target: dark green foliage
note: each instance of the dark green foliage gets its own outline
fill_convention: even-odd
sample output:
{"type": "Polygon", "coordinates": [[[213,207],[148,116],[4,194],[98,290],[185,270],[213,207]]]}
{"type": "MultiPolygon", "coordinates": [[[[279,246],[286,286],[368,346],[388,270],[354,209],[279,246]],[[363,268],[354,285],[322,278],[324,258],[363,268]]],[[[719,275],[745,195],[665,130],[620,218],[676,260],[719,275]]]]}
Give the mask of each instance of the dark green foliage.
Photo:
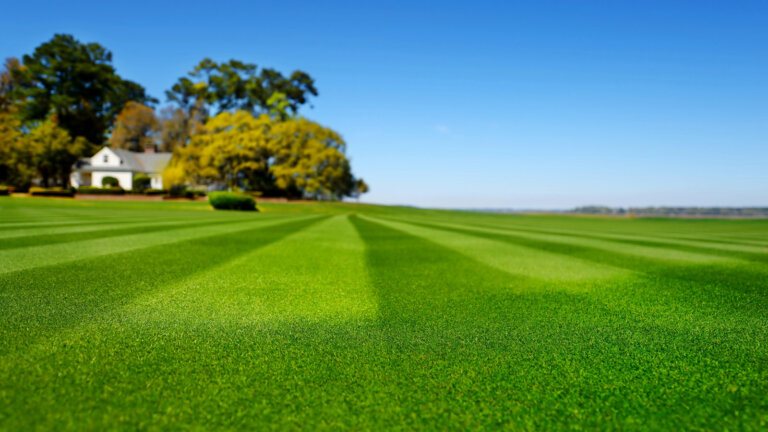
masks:
{"type": "Polygon", "coordinates": [[[171,188],[168,193],[171,197],[193,199],[198,197],[202,197],[206,196],[206,192],[202,190],[196,189],[190,189],[183,185],[178,185],[171,188]]]}
{"type": "Polygon", "coordinates": [[[208,195],[210,204],[216,209],[233,210],[244,210],[251,211],[256,210],[256,202],[251,196],[239,193],[227,192],[212,192],[208,195]]]}
{"type": "Polygon", "coordinates": [[[106,176],[102,178],[102,182],[101,182],[103,187],[119,187],[119,181],[117,178],[110,176],[106,176]]]}
{"type": "Polygon", "coordinates": [[[128,101],[149,103],[153,101],[139,84],[124,79],[117,75],[112,64],[112,53],[97,43],[83,44],[70,35],[56,34],[51,40],[38,46],[32,54],[23,56],[23,67],[13,71],[16,85],[12,93],[14,99],[20,101],[20,113],[25,120],[44,120],[54,113],[61,127],[68,131],[72,138],[83,137],[93,144],[101,145],[116,116],[128,101]]]}
{"type": "Polygon", "coordinates": [[[206,196],[206,192],[202,190],[192,189],[186,189],[183,194],[184,197],[189,199],[193,199],[206,196]]]}
{"type": "Polygon", "coordinates": [[[29,188],[29,193],[31,196],[48,197],[73,197],[74,193],[71,189],[59,188],[50,188],[34,187],[29,188]]]}
{"type": "Polygon", "coordinates": [[[167,195],[168,191],[164,189],[146,189],[142,192],[146,195],[167,195]]]}
{"type": "Polygon", "coordinates": [[[142,191],[149,188],[151,183],[151,179],[148,175],[144,174],[138,174],[134,176],[132,184],[134,190],[138,191],[142,191]]]}
{"type": "Polygon", "coordinates": [[[82,186],[77,189],[78,194],[104,195],[123,195],[127,192],[119,186],[115,187],[106,187],[102,188],[91,186],[82,186]]]}
{"type": "Polygon", "coordinates": [[[269,112],[271,107],[268,102],[273,95],[279,93],[283,95],[288,109],[295,114],[301,105],[307,103],[310,96],[317,96],[314,80],[310,75],[302,71],[294,71],[287,78],[276,70],[268,68],[263,69],[259,72],[256,65],[234,60],[219,64],[208,58],[201,61],[187,77],[183,77],[166,93],[168,100],[176,103],[185,108],[193,108],[196,101],[203,101],[211,115],[230,110],[244,110],[252,112],[269,112]],[[199,83],[206,83],[204,87],[195,85],[199,83]]]}
{"type": "Polygon", "coordinates": [[[0,186],[0,196],[6,196],[10,195],[10,188],[6,186],[0,186]]]}

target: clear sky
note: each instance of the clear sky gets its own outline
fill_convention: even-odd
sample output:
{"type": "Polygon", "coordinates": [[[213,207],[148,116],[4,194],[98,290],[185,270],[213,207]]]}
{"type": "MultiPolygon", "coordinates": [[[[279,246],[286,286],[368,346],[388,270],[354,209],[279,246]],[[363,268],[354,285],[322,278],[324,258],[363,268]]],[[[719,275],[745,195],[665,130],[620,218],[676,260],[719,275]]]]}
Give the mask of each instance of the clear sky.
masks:
{"type": "Polygon", "coordinates": [[[9,2],[3,5],[0,29],[0,56],[22,56],[56,33],[71,33],[84,42],[99,42],[113,52],[118,73],[145,86],[153,96],[164,99],[163,92],[205,56],[221,62],[233,58],[289,72],[300,68],[315,77],[320,94],[302,114],[340,131],[348,143],[354,170],[372,186],[363,201],[443,207],[564,208],[586,204],[621,206],[654,205],[768,205],[768,2],[648,1],[405,2],[319,1],[255,1],[9,2]]]}

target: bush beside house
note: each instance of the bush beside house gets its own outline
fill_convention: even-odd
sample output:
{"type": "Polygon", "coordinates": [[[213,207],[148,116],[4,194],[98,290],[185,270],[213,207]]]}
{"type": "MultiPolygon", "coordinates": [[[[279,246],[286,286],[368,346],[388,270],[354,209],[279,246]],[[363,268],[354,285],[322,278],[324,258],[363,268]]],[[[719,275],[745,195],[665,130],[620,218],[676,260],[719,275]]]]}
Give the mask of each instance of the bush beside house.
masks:
{"type": "Polygon", "coordinates": [[[102,178],[102,186],[106,188],[107,187],[119,187],[119,181],[117,178],[110,176],[106,176],[102,178]]]}
{"type": "Polygon", "coordinates": [[[144,174],[136,174],[134,177],[132,182],[133,190],[141,192],[149,188],[151,184],[151,179],[148,175],[144,174]]]}

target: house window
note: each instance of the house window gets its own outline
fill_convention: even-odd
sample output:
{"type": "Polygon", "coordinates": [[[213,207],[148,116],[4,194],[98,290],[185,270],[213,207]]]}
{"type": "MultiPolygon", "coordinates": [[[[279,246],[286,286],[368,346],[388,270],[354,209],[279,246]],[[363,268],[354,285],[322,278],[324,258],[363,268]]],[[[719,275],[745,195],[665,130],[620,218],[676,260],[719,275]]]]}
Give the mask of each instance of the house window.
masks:
{"type": "Polygon", "coordinates": [[[103,157],[103,161],[104,163],[108,163],[108,155],[105,154],[103,157]]]}

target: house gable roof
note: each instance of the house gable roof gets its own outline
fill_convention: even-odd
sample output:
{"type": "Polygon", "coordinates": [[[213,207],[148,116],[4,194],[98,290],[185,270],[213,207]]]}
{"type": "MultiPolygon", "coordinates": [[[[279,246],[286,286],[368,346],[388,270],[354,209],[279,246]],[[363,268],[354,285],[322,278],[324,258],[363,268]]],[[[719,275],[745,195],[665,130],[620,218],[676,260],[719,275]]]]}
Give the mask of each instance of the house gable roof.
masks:
{"type": "Polygon", "coordinates": [[[93,156],[95,156],[105,150],[109,151],[119,158],[122,163],[118,166],[95,166],[91,163],[91,159],[82,159],[77,162],[73,168],[83,171],[128,171],[144,173],[160,173],[167,165],[171,161],[172,153],[140,153],[122,149],[117,149],[108,147],[104,147],[93,156]]]}

